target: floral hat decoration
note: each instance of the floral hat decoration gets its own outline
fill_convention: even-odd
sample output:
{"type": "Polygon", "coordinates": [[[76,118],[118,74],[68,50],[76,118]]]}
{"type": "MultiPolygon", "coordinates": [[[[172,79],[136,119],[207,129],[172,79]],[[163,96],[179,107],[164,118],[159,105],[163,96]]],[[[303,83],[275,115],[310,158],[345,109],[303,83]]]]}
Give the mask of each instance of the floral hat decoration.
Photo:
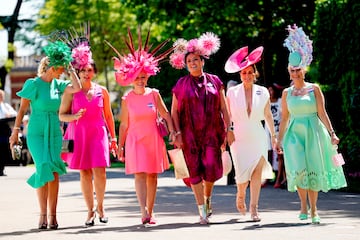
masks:
{"type": "Polygon", "coordinates": [[[79,32],[73,27],[66,31],[59,32],[59,39],[68,45],[71,49],[71,55],[73,59],[71,63],[75,69],[79,70],[85,68],[89,64],[93,63],[92,53],[90,47],[90,23],[84,23],[80,25],[81,32],[79,32]]]}
{"type": "Polygon", "coordinates": [[[141,71],[145,71],[147,75],[153,76],[157,74],[160,70],[159,63],[166,58],[166,57],[173,49],[173,47],[157,55],[158,51],[164,47],[169,41],[169,39],[164,41],[150,51],[151,45],[149,47],[150,30],[148,31],[146,39],[143,47],[142,42],[141,33],[141,29],[139,26],[138,31],[138,47],[136,50],[135,48],[131,31],[128,28],[128,39],[125,39],[125,43],[129,49],[130,53],[121,55],[118,50],[114,47],[107,41],[105,41],[115,52],[119,56],[113,58],[114,60],[115,77],[117,82],[122,86],[126,86],[132,83],[136,78],[141,71]]]}
{"type": "Polygon", "coordinates": [[[295,23],[293,26],[288,25],[286,29],[289,33],[288,37],[286,38],[284,42],[284,46],[288,48],[289,52],[290,52],[288,62],[289,60],[289,66],[303,68],[309,66],[313,58],[312,55],[313,50],[312,46],[312,42],[302,29],[302,27],[297,27],[295,23]]]}
{"type": "Polygon", "coordinates": [[[220,46],[220,40],[217,35],[211,32],[207,32],[202,34],[199,38],[192,39],[188,41],[182,38],[175,41],[173,45],[174,51],[170,56],[170,63],[173,68],[178,69],[182,69],[186,67],[185,60],[185,56],[189,53],[193,53],[201,55],[205,58],[209,58],[210,55],[215,53],[219,50],[220,46]]]}
{"type": "Polygon", "coordinates": [[[71,50],[69,46],[68,46],[64,43],[60,41],[54,41],[56,42],[51,42],[43,48],[45,54],[49,59],[49,67],[58,67],[62,66],[65,67],[69,65],[69,64],[73,59],[71,55],[71,50]]]}
{"type": "Polygon", "coordinates": [[[258,47],[255,49],[249,54],[248,53],[248,46],[245,46],[235,51],[228,59],[225,64],[225,71],[229,73],[233,73],[238,72],[250,66],[255,64],[261,60],[261,56],[264,48],[262,46],[258,47]]]}

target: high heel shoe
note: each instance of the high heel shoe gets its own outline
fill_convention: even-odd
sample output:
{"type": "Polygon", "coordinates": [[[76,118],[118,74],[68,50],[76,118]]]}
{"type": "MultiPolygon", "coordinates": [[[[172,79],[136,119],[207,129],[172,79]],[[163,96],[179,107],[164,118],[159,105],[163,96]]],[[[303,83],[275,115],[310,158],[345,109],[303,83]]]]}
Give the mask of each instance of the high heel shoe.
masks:
{"type": "Polygon", "coordinates": [[[238,210],[242,215],[246,215],[246,208],[245,199],[245,195],[241,195],[238,193],[237,192],[237,196],[236,205],[238,210]]]}
{"type": "Polygon", "coordinates": [[[53,230],[59,229],[58,228],[58,224],[56,219],[56,215],[49,215],[50,219],[50,221],[49,228],[53,230]]]}
{"type": "Polygon", "coordinates": [[[88,219],[85,223],[86,228],[87,227],[94,226],[94,220],[96,217],[96,212],[94,211],[88,211],[88,219]]]}
{"type": "Polygon", "coordinates": [[[47,229],[47,215],[45,214],[40,214],[39,225],[38,224],[38,229],[47,229]]]}
{"type": "Polygon", "coordinates": [[[212,215],[212,207],[211,200],[211,196],[209,197],[204,197],[205,199],[206,215],[208,218],[212,215]]]}
{"type": "Polygon", "coordinates": [[[144,225],[149,223],[150,221],[150,217],[146,216],[148,217],[142,217],[141,222],[142,220],[142,224],[144,224],[144,225]]]}
{"type": "Polygon", "coordinates": [[[99,210],[97,209],[99,208],[96,208],[96,212],[98,213],[99,217],[99,222],[104,223],[108,223],[108,217],[105,217],[102,210],[101,214],[99,210]]]}
{"type": "Polygon", "coordinates": [[[316,215],[312,217],[312,224],[320,224],[320,217],[317,215],[316,215]]]}
{"type": "Polygon", "coordinates": [[[257,207],[258,206],[251,206],[251,218],[253,222],[260,222],[261,220],[261,219],[258,214],[257,207]]]}
{"type": "Polygon", "coordinates": [[[308,218],[308,214],[306,213],[300,213],[299,215],[299,219],[302,220],[307,220],[308,218]]]}

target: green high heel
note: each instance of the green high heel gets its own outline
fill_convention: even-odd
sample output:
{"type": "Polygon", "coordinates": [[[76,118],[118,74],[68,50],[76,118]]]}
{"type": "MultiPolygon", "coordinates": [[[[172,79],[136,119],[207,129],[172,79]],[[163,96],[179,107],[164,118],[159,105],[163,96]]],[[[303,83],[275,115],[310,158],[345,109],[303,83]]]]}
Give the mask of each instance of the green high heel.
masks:
{"type": "Polygon", "coordinates": [[[316,216],[312,217],[312,224],[320,224],[320,218],[317,214],[316,216]]]}
{"type": "Polygon", "coordinates": [[[307,220],[308,218],[308,214],[306,213],[300,213],[299,215],[299,219],[302,220],[307,220]]]}

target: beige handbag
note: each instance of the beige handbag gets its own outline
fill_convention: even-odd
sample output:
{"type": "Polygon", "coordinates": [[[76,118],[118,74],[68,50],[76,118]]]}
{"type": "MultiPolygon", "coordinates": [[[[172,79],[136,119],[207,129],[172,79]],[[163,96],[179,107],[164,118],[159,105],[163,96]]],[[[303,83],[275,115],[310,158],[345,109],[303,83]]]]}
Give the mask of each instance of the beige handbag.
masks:
{"type": "Polygon", "coordinates": [[[169,150],[168,151],[169,155],[174,167],[175,178],[178,179],[188,178],[189,177],[189,173],[185,160],[182,149],[178,148],[175,149],[169,150]]]}

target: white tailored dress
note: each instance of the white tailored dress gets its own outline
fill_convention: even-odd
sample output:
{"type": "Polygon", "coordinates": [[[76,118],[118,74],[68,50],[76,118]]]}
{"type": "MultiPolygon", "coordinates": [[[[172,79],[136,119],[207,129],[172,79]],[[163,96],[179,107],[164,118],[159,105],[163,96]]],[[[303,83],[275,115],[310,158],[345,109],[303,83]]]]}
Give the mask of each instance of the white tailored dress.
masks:
{"type": "Polygon", "coordinates": [[[268,161],[268,139],[263,125],[261,121],[264,120],[264,109],[266,104],[269,99],[269,91],[264,87],[254,84],[252,94],[252,107],[250,115],[248,116],[245,97],[245,93],[243,84],[240,84],[229,89],[227,95],[231,116],[232,123],[233,121],[235,140],[230,146],[231,153],[234,163],[235,177],[236,183],[244,183],[250,180],[251,176],[261,157],[265,158],[265,164],[262,170],[262,180],[267,179],[272,179],[273,177],[272,167],[268,161]]]}

